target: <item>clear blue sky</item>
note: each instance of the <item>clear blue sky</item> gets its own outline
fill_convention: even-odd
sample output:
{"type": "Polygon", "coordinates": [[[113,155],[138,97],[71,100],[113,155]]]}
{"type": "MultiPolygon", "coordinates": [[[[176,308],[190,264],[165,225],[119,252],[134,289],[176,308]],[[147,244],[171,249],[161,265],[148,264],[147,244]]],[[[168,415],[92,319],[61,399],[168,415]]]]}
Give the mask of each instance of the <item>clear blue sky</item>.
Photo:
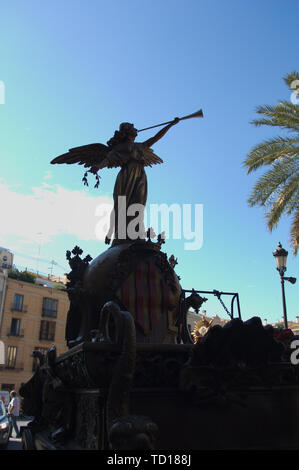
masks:
{"type": "MultiPolygon", "coordinates": [[[[26,255],[52,260],[66,267],[65,252],[78,244],[94,258],[106,248],[103,242],[92,239],[88,221],[95,225],[94,207],[101,197],[111,198],[117,170],[103,170],[100,189],[82,187],[82,167],[50,165],[50,160],[72,147],[95,142],[106,143],[122,121],[133,122],[138,129],[203,109],[205,118],[180,122],[153,148],[165,163],[147,170],[150,203],[204,204],[204,236],[202,249],[186,252],[183,240],[168,240],[162,249],[178,258],[176,270],[181,277],[182,287],[189,289],[233,291],[239,292],[243,319],[257,315],[272,322],[282,318],[280,282],[272,254],[279,240],[289,252],[287,275],[299,277],[298,258],[294,258],[288,241],[290,220],[284,219],[272,234],[266,228],[263,208],[248,208],[247,199],[258,174],[248,176],[241,163],[255,144],[274,134],[271,130],[254,128],[251,124],[256,106],[290,99],[290,93],[281,78],[298,67],[298,25],[299,5],[296,0],[217,0],[213,1],[189,0],[69,1],[6,0],[1,3],[0,32],[0,82],[5,83],[5,103],[0,105],[1,209],[0,245],[26,255]]],[[[286,286],[288,317],[293,320],[298,314],[298,284],[286,286]]],[[[208,313],[225,316],[225,312],[212,299],[204,305],[208,313]]],[[[14,262],[36,268],[35,262],[17,255],[14,262]]],[[[38,268],[46,272],[50,265],[41,263],[38,268]]],[[[149,131],[143,134],[141,140],[153,134],[149,131]]]]}

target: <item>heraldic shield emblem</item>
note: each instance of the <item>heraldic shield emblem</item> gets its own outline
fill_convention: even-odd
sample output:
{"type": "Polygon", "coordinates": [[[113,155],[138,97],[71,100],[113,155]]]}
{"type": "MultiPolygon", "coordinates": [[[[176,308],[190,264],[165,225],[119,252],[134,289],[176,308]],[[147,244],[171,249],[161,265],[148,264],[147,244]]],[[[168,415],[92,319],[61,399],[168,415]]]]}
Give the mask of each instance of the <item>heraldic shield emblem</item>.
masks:
{"type": "Polygon", "coordinates": [[[163,330],[168,327],[168,311],[171,306],[170,301],[170,289],[161,275],[161,271],[155,265],[153,261],[139,263],[134,270],[125,281],[118,291],[117,296],[126,309],[133,315],[135,322],[145,335],[149,334],[155,326],[164,326],[163,330]]]}
{"type": "Polygon", "coordinates": [[[137,340],[141,340],[141,336],[147,336],[146,342],[151,342],[158,339],[163,340],[168,342],[169,338],[168,332],[171,336],[176,330],[175,323],[178,312],[178,301],[181,290],[178,278],[169,263],[165,254],[160,252],[152,252],[149,257],[135,257],[135,261],[131,267],[131,271],[118,288],[116,294],[116,298],[120,304],[134,317],[136,328],[137,340]]]}

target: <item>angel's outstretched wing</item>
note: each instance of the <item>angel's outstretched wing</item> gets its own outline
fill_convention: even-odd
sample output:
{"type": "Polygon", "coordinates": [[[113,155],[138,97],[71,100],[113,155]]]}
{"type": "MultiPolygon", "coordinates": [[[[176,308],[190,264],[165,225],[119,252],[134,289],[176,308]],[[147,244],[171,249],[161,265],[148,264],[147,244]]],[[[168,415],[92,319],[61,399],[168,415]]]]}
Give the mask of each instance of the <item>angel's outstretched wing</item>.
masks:
{"type": "Polygon", "coordinates": [[[143,151],[143,156],[144,166],[149,166],[151,167],[152,165],[157,164],[163,163],[163,160],[158,156],[154,153],[152,149],[146,146],[144,146],[143,151]]]}
{"type": "MultiPolygon", "coordinates": [[[[103,161],[98,165],[98,169],[107,168],[121,167],[125,165],[128,161],[133,160],[136,158],[131,155],[127,148],[125,148],[121,145],[113,148],[109,151],[103,161]]],[[[151,166],[159,163],[163,163],[163,160],[154,153],[152,149],[142,143],[134,143],[134,146],[139,150],[137,154],[144,166],[151,166]]]]}
{"type": "MultiPolygon", "coordinates": [[[[89,168],[88,172],[95,174],[97,183],[94,187],[98,187],[99,183],[99,177],[97,172],[105,167],[110,168],[121,167],[127,163],[132,157],[129,152],[120,145],[113,148],[99,143],[95,143],[70,149],[68,152],[55,158],[51,162],[51,164],[75,164],[84,165],[85,168],[89,168]]],[[[144,166],[151,166],[159,163],[163,163],[163,160],[154,153],[152,149],[142,143],[134,143],[138,147],[140,151],[139,155],[144,166]]],[[[86,172],[83,178],[84,184],[88,185],[86,172]]]]}
{"type": "MultiPolygon", "coordinates": [[[[94,143],[70,149],[68,152],[55,158],[51,162],[51,164],[75,164],[84,165],[85,168],[89,168],[88,171],[96,175],[96,183],[95,187],[98,187],[99,183],[99,177],[97,173],[99,170],[106,167],[111,168],[120,166],[121,160],[119,156],[113,155],[108,146],[98,143],[94,143]]],[[[83,180],[84,184],[88,186],[87,177],[87,171],[84,175],[83,180]]]]}
{"type": "Polygon", "coordinates": [[[73,148],[66,153],[55,158],[51,162],[51,164],[73,164],[77,163],[80,165],[84,165],[85,168],[90,168],[91,172],[96,173],[98,170],[100,165],[106,157],[109,151],[109,147],[100,143],[96,143],[73,148]]]}

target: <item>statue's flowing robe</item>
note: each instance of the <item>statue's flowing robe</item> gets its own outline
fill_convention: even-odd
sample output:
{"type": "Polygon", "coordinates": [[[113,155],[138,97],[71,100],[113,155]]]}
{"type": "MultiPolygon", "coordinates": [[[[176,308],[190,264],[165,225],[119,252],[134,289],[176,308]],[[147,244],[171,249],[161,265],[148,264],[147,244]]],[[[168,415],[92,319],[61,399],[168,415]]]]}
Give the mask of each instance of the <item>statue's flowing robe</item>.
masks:
{"type": "Polygon", "coordinates": [[[144,145],[140,143],[132,143],[127,150],[128,154],[122,151],[122,156],[125,163],[122,166],[115,183],[113,195],[114,203],[114,209],[111,215],[111,220],[109,234],[110,239],[114,229],[114,241],[124,239],[132,239],[127,231],[129,223],[138,217],[139,224],[133,224],[135,228],[133,231],[140,234],[144,233],[144,211],[147,199],[147,179],[144,167],[144,161],[143,156],[146,149],[144,145]],[[129,216],[127,215],[128,209],[133,204],[139,204],[140,206],[137,213],[129,216]]]}

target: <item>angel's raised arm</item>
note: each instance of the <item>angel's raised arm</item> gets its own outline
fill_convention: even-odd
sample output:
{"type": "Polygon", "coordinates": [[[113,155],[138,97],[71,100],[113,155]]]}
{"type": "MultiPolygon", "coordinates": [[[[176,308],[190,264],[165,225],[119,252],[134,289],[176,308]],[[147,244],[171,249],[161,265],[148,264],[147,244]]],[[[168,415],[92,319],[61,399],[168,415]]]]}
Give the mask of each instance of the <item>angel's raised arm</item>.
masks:
{"type": "Polygon", "coordinates": [[[160,130],[156,135],[149,139],[143,142],[143,145],[150,147],[153,145],[163,137],[171,127],[179,122],[179,118],[175,118],[172,122],[160,130]]]}

